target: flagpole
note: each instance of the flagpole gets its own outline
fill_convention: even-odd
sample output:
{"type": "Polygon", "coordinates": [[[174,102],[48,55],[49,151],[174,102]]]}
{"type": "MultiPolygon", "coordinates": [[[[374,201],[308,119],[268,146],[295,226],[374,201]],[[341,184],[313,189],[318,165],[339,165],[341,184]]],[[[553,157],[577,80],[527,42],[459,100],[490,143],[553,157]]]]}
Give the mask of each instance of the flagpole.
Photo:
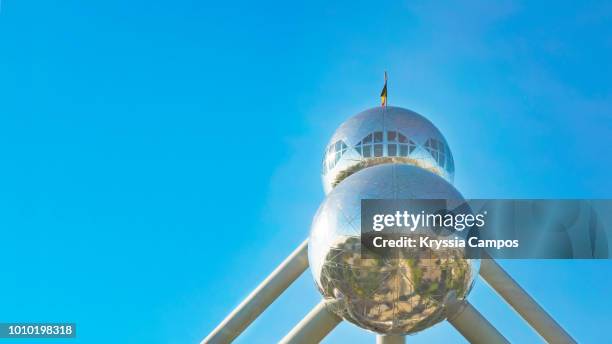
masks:
{"type": "MultiPolygon", "coordinates": [[[[388,77],[386,69],[384,72],[384,84],[383,89],[381,93],[381,102],[383,117],[382,115],[383,135],[385,135],[384,131],[385,127],[386,107],[387,107],[388,99],[388,94],[387,83],[388,77]]],[[[383,137],[383,142],[385,142],[384,138],[383,137]]]]}

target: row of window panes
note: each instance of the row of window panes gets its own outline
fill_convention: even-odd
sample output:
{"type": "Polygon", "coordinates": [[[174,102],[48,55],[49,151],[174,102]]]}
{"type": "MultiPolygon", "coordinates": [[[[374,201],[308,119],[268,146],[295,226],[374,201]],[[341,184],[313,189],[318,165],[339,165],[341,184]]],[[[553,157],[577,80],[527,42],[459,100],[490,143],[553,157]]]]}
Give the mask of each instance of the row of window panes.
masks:
{"type": "Polygon", "coordinates": [[[390,143],[386,145],[387,149],[386,155],[383,149],[385,145],[381,144],[377,144],[371,145],[368,144],[358,145],[355,148],[359,154],[365,157],[372,157],[395,156],[399,156],[406,157],[413,152],[416,147],[415,145],[403,144],[392,144],[390,143]]]}
{"type": "MultiPolygon", "coordinates": [[[[364,157],[402,156],[406,157],[415,150],[416,145],[401,133],[394,131],[387,131],[387,142],[400,142],[400,144],[391,143],[387,143],[387,153],[385,156],[382,130],[369,134],[354,147],[358,153],[364,157]]],[[[446,147],[443,142],[433,139],[428,139],[424,146],[441,167],[446,167],[451,173],[454,168],[452,159],[449,155],[447,160],[446,147]]],[[[334,168],[336,164],[346,152],[348,147],[341,139],[328,146],[326,158],[323,162],[323,172],[334,168]]]]}
{"type": "MultiPolygon", "coordinates": [[[[369,143],[379,143],[383,142],[383,131],[376,131],[364,137],[360,143],[366,144],[369,143]]],[[[408,143],[407,137],[399,132],[395,131],[387,131],[387,142],[393,142],[408,143]]]]}
{"type": "Polygon", "coordinates": [[[366,136],[357,144],[355,148],[359,154],[365,157],[399,156],[408,156],[417,147],[412,141],[408,140],[406,136],[396,131],[390,131],[386,132],[387,152],[384,152],[383,133],[382,131],[376,131],[366,136]],[[399,142],[400,144],[395,144],[395,142],[399,142]]]}
{"type": "Polygon", "coordinates": [[[447,152],[446,145],[442,142],[435,139],[430,139],[425,142],[425,147],[429,152],[432,156],[442,168],[445,168],[452,173],[454,169],[452,158],[447,152]]]}
{"type": "Polygon", "coordinates": [[[323,163],[323,173],[334,168],[336,164],[346,152],[348,148],[346,144],[341,140],[339,140],[334,143],[328,146],[327,153],[325,156],[323,163]]]}

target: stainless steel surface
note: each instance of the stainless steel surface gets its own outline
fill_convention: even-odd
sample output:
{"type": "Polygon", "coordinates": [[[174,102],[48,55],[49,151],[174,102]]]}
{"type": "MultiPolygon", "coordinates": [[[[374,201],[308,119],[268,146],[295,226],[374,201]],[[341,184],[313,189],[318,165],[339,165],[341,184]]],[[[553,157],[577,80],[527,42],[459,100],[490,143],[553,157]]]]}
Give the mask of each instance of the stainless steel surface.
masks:
{"type": "Polygon", "coordinates": [[[229,343],[234,339],[254,320],[292,283],[301,275],[308,266],[307,243],[306,239],[295,251],[272,272],[255,290],[206,337],[201,343],[229,343]]]}
{"type": "Polygon", "coordinates": [[[343,320],[328,310],[323,302],[320,302],[278,343],[285,344],[303,344],[318,343],[343,320]]]}
{"type": "MultiPolygon", "coordinates": [[[[315,281],[324,298],[280,343],[318,343],[343,319],[377,333],[377,343],[394,344],[405,343],[404,335],[418,332],[446,319],[471,343],[509,343],[466,299],[480,268],[480,260],[463,259],[461,249],[453,248],[438,257],[434,251],[427,253],[427,259],[403,256],[397,258],[370,257],[362,260],[360,245],[361,199],[444,199],[462,202],[463,197],[452,185],[454,174],[454,161],[446,140],[433,124],[417,113],[397,107],[377,107],[362,112],[350,118],[339,127],[328,144],[323,161],[322,178],[327,197],[315,215],[309,240],[304,242],[225,319],[202,343],[230,343],[286,289],[310,264],[315,281]]],[[[494,260],[485,259],[480,274],[547,341],[553,343],[576,343],[494,260]]]]}
{"type": "Polygon", "coordinates": [[[411,258],[389,259],[380,257],[361,259],[360,245],[361,199],[394,199],[427,198],[455,200],[459,204],[463,199],[460,193],[450,184],[439,176],[421,168],[409,165],[385,164],[364,169],[347,178],[330,193],[319,209],[313,222],[309,244],[309,261],[313,275],[318,287],[330,309],[346,320],[366,329],[382,334],[408,334],[417,332],[446,319],[447,313],[444,305],[446,297],[451,294],[460,299],[465,298],[471,289],[478,270],[478,261],[462,259],[462,249],[449,249],[441,256],[437,256],[441,251],[427,252],[427,258],[421,259],[411,258]]]}
{"type": "Polygon", "coordinates": [[[503,270],[493,259],[483,259],[481,267],[480,274],[487,283],[526,321],[549,343],[577,343],[546,311],[503,270]]]}
{"type": "Polygon", "coordinates": [[[405,336],[399,335],[377,335],[376,339],[376,343],[379,344],[403,344],[407,341],[405,341],[405,336]]]}
{"type": "Polygon", "coordinates": [[[449,147],[440,131],[426,118],[412,111],[398,107],[389,106],[369,109],[348,119],[337,129],[326,147],[322,167],[322,179],[325,192],[328,193],[346,177],[366,167],[386,163],[393,163],[415,165],[433,172],[452,183],[454,176],[454,161],[449,147]]]}
{"type": "Polygon", "coordinates": [[[467,301],[459,301],[451,307],[452,313],[448,320],[464,337],[468,341],[473,344],[496,344],[509,343],[509,341],[490,323],[467,301]]]}

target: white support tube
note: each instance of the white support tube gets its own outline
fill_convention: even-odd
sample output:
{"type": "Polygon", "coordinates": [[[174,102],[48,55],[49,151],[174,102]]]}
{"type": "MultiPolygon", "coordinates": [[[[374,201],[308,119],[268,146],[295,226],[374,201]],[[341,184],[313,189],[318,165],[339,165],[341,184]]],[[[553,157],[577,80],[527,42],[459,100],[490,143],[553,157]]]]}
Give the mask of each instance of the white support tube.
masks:
{"type": "Polygon", "coordinates": [[[453,314],[448,320],[471,344],[504,344],[509,343],[503,335],[467,301],[462,301],[455,305],[456,309],[453,314]]]}
{"type": "Polygon", "coordinates": [[[489,259],[481,259],[480,274],[487,283],[548,343],[577,343],[546,311],[503,270],[492,258],[488,257],[489,259]]]}
{"type": "Polygon", "coordinates": [[[379,344],[405,344],[405,336],[399,335],[377,335],[376,339],[376,343],[379,344]]]}
{"type": "Polygon", "coordinates": [[[274,270],[239,306],[222,321],[201,343],[204,344],[223,344],[230,343],[264,311],[280,294],[304,272],[308,268],[307,241],[306,239],[297,249],[274,270]]]}
{"type": "Polygon", "coordinates": [[[318,343],[340,323],[342,319],[328,310],[327,309],[322,301],[314,308],[278,343],[283,344],[307,344],[318,343]]]}

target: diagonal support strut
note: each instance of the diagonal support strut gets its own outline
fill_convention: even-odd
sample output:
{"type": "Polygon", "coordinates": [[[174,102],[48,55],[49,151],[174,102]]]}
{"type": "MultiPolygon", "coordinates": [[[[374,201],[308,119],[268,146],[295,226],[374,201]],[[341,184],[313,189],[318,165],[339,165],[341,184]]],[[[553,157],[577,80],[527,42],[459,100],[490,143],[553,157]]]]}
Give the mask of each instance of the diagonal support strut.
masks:
{"type": "Polygon", "coordinates": [[[338,325],[342,320],[342,319],[327,309],[323,301],[321,301],[278,343],[281,344],[305,344],[318,343],[338,325]]]}
{"type": "Polygon", "coordinates": [[[481,262],[480,274],[487,283],[548,343],[577,343],[525,290],[523,290],[520,286],[495,260],[490,257],[485,257],[489,259],[482,259],[481,262]]]}
{"type": "Polygon", "coordinates": [[[231,313],[200,343],[203,344],[225,344],[231,342],[241,333],[290,285],[308,268],[308,256],[307,252],[308,240],[306,240],[287,258],[231,313]]]}
{"type": "Polygon", "coordinates": [[[451,310],[454,314],[448,318],[449,323],[463,335],[466,340],[473,344],[509,344],[509,341],[477,310],[467,301],[457,301],[451,307],[455,309],[451,310]]]}

